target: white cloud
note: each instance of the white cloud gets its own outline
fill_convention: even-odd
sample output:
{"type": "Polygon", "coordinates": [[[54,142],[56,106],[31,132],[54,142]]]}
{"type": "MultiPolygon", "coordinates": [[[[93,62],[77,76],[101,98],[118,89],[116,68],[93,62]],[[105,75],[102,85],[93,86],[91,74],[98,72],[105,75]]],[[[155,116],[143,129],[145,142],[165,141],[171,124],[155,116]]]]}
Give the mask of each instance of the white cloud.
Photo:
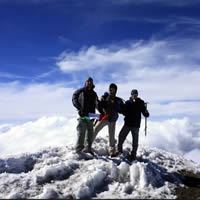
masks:
{"type": "Polygon", "coordinates": [[[76,139],[76,134],[74,133],[76,129],[75,123],[77,122],[75,118],[66,117],[62,116],[58,117],[53,116],[51,117],[43,117],[35,121],[30,121],[25,123],[21,125],[14,126],[10,126],[7,132],[0,133],[0,146],[1,156],[17,154],[28,152],[35,152],[43,148],[51,146],[61,146],[72,145],[76,139]]]}
{"type": "Polygon", "coordinates": [[[185,157],[188,159],[190,159],[198,163],[200,163],[200,159],[199,154],[200,156],[200,150],[199,149],[195,149],[191,151],[190,152],[185,154],[185,157]]]}
{"type": "Polygon", "coordinates": [[[150,102],[150,106],[153,116],[165,115],[166,116],[192,116],[193,114],[196,116],[200,113],[200,109],[199,105],[200,95],[197,91],[199,90],[200,74],[199,60],[200,44],[200,40],[191,39],[186,40],[169,40],[144,42],[144,41],[133,42],[126,46],[120,45],[122,46],[113,45],[102,48],[99,48],[94,46],[83,49],[76,53],[70,52],[69,53],[65,52],[59,56],[57,64],[60,69],[64,72],[71,73],[76,73],[80,72],[84,75],[85,71],[89,72],[94,75],[94,79],[97,83],[95,88],[100,96],[103,92],[103,88],[106,91],[110,82],[116,82],[118,85],[118,95],[125,99],[128,99],[132,88],[137,88],[142,98],[150,102]],[[105,82],[104,78],[108,78],[105,82]]]}
{"type": "MultiPolygon", "coordinates": [[[[199,61],[200,41],[195,40],[176,41],[156,41],[146,42],[142,41],[130,43],[128,47],[123,45],[119,46],[115,45],[102,48],[94,47],[86,48],[77,53],[69,52],[65,52],[60,55],[57,63],[61,70],[70,73],[75,81],[84,79],[85,74],[92,74],[96,86],[95,89],[99,97],[107,90],[110,83],[115,82],[118,86],[118,91],[117,95],[126,100],[129,98],[131,89],[135,88],[139,90],[139,94],[144,100],[149,102],[149,108],[152,118],[175,117],[181,117],[185,116],[198,118],[200,111],[199,101],[200,97],[199,89],[200,75],[199,61]]],[[[80,82],[72,85],[79,85],[74,88],[70,87],[68,83],[48,84],[31,84],[24,86],[16,81],[12,83],[0,84],[0,91],[1,95],[0,102],[0,107],[1,113],[0,120],[9,123],[13,120],[21,120],[34,119],[46,115],[46,116],[58,114],[65,115],[75,115],[76,111],[71,102],[72,92],[85,83],[80,82]]]]}
{"type": "Polygon", "coordinates": [[[57,64],[61,70],[65,72],[69,72],[85,70],[94,69],[98,67],[105,67],[104,65],[111,63],[112,63],[112,59],[107,56],[108,54],[111,56],[109,51],[106,49],[98,49],[94,46],[92,46],[87,49],[83,49],[79,51],[81,52],[75,53],[71,52],[73,53],[64,52],[59,56],[57,64]]]}
{"type": "MultiPolygon", "coordinates": [[[[135,88],[139,90],[139,94],[144,100],[149,102],[149,108],[152,118],[166,117],[168,118],[185,116],[198,118],[200,111],[199,101],[200,97],[199,89],[200,75],[199,61],[200,41],[196,40],[178,40],[173,41],[154,41],[146,42],[142,41],[129,43],[129,46],[120,45],[122,46],[113,45],[103,48],[99,48],[94,46],[83,49],[76,53],[72,52],[65,52],[59,56],[57,63],[60,69],[71,74],[75,81],[78,75],[82,80],[86,71],[93,75],[94,81],[96,85],[95,89],[100,97],[108,87],[111,82],[117,83],[118,87],[118,95],[126,100],[129,98],[131,89],[135,88]]],[[[0,85],[0,94],[1,92],[0,105],[1,113],[0,120],[5,121],[9,123],[13,120],[21,120],[34,119],[45,115],[47,116],[56,114],[67,115],[76,115],[76,110],[72,105],[71,100],[72,94],[76,88],[69,87],[67,83],[49,84],[31,84],[24,86],[22,84],[14,82],[0,85]]],[[[78,84],[83,86],[83,83],[78,84]]]]}
{"type": "Polygon", "coordinates": [[[134,79],[138,78],[143,79],[148,78],[158,78],[163,79],[163,77],[168,78],[172,78],[173,75],[177,75],[181,76],[183,74],[184,76],[188,74],[199,73],[199,69],[198,69],[199,64],[198,60],[199,56],[199,40],[180,40],[178,41],[175,40],[171,41],[154,41],[146,42],[142,41],[136,42],[132,42],[128,47],[123,45],[119,46],[115,45],[102,48],[100,48],[93,46],[83,49],[76,53],[74,52],[63,52],[58,58],[57,64],[60,69],[64,72],[70,73],[75,72],[79,72],[85,70],[93,70],[100,71],[106,75],[110,73],[118,73],[119,75],[123,71],[127,80],[130,80],[130,77],[132,74],[134,79]],[[197,68],[195,71],[194,68],[197,68]]]}
{"type": "Polygon", "coordinates": [[[0,108],[1,112],[0,121],[5,121],[10,122],[18,120],[22,120],[35,119],[39,117],[45,116],[49,116],[57,114],[68,116],[73,115],[75,111],[72,106],[71,99],[72,94],[74,90],[73,88],[68,88],[61,84],[56,84],[52,85],[46,84],[32,84],[24,86],[17,82],[12,82],[14,83],[2,84],[0,86],[0,91],[1,95],[0,100],[0,108]]]}
{"type": "Polygon", "coordinates": [[[150,121],[148,122],[149,126],[147,142],[152,146],[160,147],[161,148],[175,152],[180,154],[184,154],[193,150],[194,149],[199,149],[200,145],[200,126],[196,123],[193,122],[187,118],[184,118],[179,120],[175,119],[172,119],[160,122],[154,122],[150,121]]]}
{"type": "MultiPolygon", "coordinates": [[[[148,120],[147,125],[148,129],[147,130],[147,137],[145,137],[144,132],[144,120],[142,121],[140,131],[140,136],[139,140],[141,146],[147,146],[160,148],[170,152],[185,156],[187,158],[197,162],[200,162],[199,158],[200,148],[200,124],[193,122],[191,119],[187,118],[177,119],[173,119],[171,118],[170,120],[166,120],[158,122],[148,120]]],[[[131,133],[128,137],[131,142],[132,137],[131,139],[131,133]]]]}
{"type": "Polygon", "coordinates": [[[53,69],[47,72],[45,72],[35,77],[34,80],[45,78],[50,76],[56,72],[57,70],[58,69],[53,69]]]}
{"type": "Polygon", "coordinates": [[[150,104],[148,105],[149,109],[153,116],[168,116],[168,118],[176,116],[180,116],[197,117],[198,119],[199,115],[199,111],[200,112],[199,108],[200,106],[200,102],[183,102],[179,101],[181,102],[172,102],[165,104],[158,104],[160,103],[154,104],[150,104]]]}
{"type": "MultiPolygon", "coordinates": [[[[72,118],[63,116],[53,116],[51,117],[43,117],[35,121],[31,121],[17,126],[13,126],[6,130],[2,130],[0,133],[0,152],[1,156],[16,154],[27,152],[35,152],[42,148],[53,146],[74,146],[76,142],[76,130],[77,122],[76,118],[72,118]]],[[[154,122],[148,119],[148,130],[146,139],[144,133],[144,120],[141,124],[139,142],[141,147],[145,146],[161,148],[170,152],[175,153],[181,155],[185,155],[189,159],[200,162],[199,161],[197,152],[200,152],[200,124],[195,123],[187,118],[181,119],[174,119],[157,122],[154,122]]],[[[108,130],[106,126],[96,137],[104,137],[108,139],[108,130]]],[[[120,130],[123,124],[118,120],[116,130],[116,140],[120,130]]],[[[129,134],[127,140],[132,141],[131,134],[129,134]]]]}

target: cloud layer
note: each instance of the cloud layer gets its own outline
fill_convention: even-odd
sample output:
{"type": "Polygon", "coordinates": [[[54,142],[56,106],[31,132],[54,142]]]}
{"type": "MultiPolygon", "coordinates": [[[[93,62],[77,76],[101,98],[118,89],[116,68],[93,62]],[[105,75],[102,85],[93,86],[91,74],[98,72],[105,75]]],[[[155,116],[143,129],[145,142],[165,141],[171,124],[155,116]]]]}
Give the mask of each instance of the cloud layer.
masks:
{"type": "MultiPolygon", "coordinates": [[[[42,148],[45,148],[51,146],[71,146],[75,145],[76,141],[76,130],[77,122],[76,118],[72,118],[60,116],[53,116],[51,117],[43,117],[35,121],[31,121],[17,126],[5,125],[4,129],[0,129],[0,152],[1,156],[11,155],[16,154],[28,152],[35,152],[42,148]]],[[[189,159],[191,159],[197,162],[200,162],[199,158],[200,148],[200,124],[195,123],[186,118],[178,119],[174,119],[157,122],[148,121],[148,131],[146,139],[144,133],[144,124],[143,120],[141,126],[140,131],[140,135],[139,142],[141,147],[143,146],[156,147],[181,155],[185,155],[189,159]]],[[[108,131],[106,126],[96,137],[104,137],[108,139],[108,131]]],[[[116,140],[120,130],[123,124],[119,121],[116,128],[116,140]]],[[[129,134],[127,140],[132,141],[131,134],[129,134]]]]}
{"type": "MultiPolygon", "coordinates": [[[[31,83],[24,85],[19,82],[12,82],[5,84],[0,84],[0,91],[1,95],[0,104],[0,108],[1,112],[0,121],[5,121],[9,123],[15,120],[23,120],[36,119],[43,116],[57,115],[68,115],[75,116],[76,110],[72,105],[71,98],[74,91],[84,85],[84,81],[87,76],[93,76],[96,87],[94,87],[99,97],[107,90],[110,83],[115,82],[118,86],[118,91],[117,95],[126,100],[129,98],[131,89],[135,88],[139,90],[139,96],[149,103],[148,107],[151,114],[151,119],[188,117],[197,120],[200,116],[200,95],[199,91],[200,73],[199,60],[200,44],[200,40],[185,40],[153,41],[148,42],[144,41],[131,42],[128,44],[112,45],[105,47],[99,47],[93,46],[81,49],[79,52],[63,52],[58,58],[57,63],[58,69],[64,73],[68,73],[74,79],[64,82],[50,83],[31,83]]],[[[54,76],[53,72],[49,76],[54,76]]]]}
{"type": "Polygon", "coordinates": [[[137,88],[140,92],[141,96],[151,103],[150,105],[153,115],[157,116],[161,115],[172,116],[189,116],[194,115],[195,118],[200,111],[199,106],[200,95],[197,91],[199,90],[200,75],[199,56],[200,49],[199,46],[200,40],[189,39],[187,40],[168,40],[144,42],[146,41],[131,42],[128,46],[119,45],[103,47],[99,48],[95,46],[82,49],[78,52],[63,52],[58,58],[57,65],[62,72],[66,73],[83,74],[92,74],[97,84],[96,90],[100,92],[99,88],[107,89],[105,86],[105,82],[115,82],[118,84],[119,88],[118,94],[127,99],[132,88],[137,88]]]}
{"type": "Polygon", "coordinates": [[[6,84],[0,84],[0,94],[1,92],[0,106],[1,112],[0,121],[5,121],[8,123],[12,123],[12,121],[26,121],[32,119],[36,119],[43,116],[49,116],[57,114],[65,115],[66,116],[73,115],[73,108],[71,105],[71,97],[73,89],[69,87],[68,88],[61,84],[51,84],[53,85],[45,84],[35,84],[23,85],[18,82],[13,82],[6,84]]]}

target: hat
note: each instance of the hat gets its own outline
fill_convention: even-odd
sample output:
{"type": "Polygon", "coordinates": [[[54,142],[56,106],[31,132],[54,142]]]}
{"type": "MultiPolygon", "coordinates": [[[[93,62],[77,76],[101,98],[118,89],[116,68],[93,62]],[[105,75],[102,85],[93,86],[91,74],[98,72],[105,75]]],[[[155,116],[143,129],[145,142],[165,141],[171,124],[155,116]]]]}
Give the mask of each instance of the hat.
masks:
{"type": "Polygon", "coordinates": [[[113,83],[111,83],[109,87],[110,88],[114,88],[117,92],[117,85],[113,83]]]}
{"type": "Polygon", "coordinates": [[[109,96],[109,93],[108,92],[104,92],[103,97],[105,98],[109,96]]]}
{"type": "Polygon", "coordinates": [[[138,90],[134,89],[131,91],[131,95],[138,95],[138,90]]]}
{"type": "Polygon", "coordinates": [[[87,77],[89,78],[85,80],[88,81],[93,82],[93,79],[91,77],[87,77]]]}

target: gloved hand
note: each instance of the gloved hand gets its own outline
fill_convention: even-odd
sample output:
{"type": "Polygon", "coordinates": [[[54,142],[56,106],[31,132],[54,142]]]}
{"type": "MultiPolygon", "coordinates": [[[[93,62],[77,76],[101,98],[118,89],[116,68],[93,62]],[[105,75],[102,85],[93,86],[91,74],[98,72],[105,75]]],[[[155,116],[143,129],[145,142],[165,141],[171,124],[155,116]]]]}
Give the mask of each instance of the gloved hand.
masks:
{"type": "Polygon", "coordinates": [[[108,115],[103,113],[104,114],[100,114],[99,121],[106,120],[108,119],[108,115]]]}
{"type": "Polygon", "coordinates": [[[106,98],[110,95],[108,94],[110,93],[106,92],[102,95],[101,100],[106,100],[106,98]]]}
{"type": "Polygon", "coordinates": [[[147,109],[144,114],[145,114],[145,117],[149,117],[149,113],[147,109]]]}
{"type": "Polygon", "coordinates": [[[81,110],[79,110],[78,113],[80,117],[82,117],[87,116],[86,113],[81,110]]]}
{"type": "Polygon", "coordinates": [[[100,122],[105,114],[103,113],[101,113],[99,117],[99,120],[100,122]]]}

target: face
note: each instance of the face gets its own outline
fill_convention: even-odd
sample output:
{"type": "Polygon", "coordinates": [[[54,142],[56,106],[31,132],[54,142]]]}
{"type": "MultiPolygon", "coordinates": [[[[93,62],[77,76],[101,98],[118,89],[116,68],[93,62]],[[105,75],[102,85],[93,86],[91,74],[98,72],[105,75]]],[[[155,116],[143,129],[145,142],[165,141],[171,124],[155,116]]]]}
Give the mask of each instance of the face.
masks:
{"type": "Polygon", "coordinates": [[[138,94],[134,94],[130,96],[133,98],[131,99],[136,99],[138,96],[138,94]]]}
{"type": "Polygon", "coordinates": [[[116,93],[116,89],[111,87],[110,89],[109,87],[109,92],[111,96],[114,96],[116,93]]]}
{"type": "Polygon", "coordinates": [[[91,90],[93,86],[93,82],[91,81],[86,81],[85,84],[86,88],[90,90],[91,90]]]}

